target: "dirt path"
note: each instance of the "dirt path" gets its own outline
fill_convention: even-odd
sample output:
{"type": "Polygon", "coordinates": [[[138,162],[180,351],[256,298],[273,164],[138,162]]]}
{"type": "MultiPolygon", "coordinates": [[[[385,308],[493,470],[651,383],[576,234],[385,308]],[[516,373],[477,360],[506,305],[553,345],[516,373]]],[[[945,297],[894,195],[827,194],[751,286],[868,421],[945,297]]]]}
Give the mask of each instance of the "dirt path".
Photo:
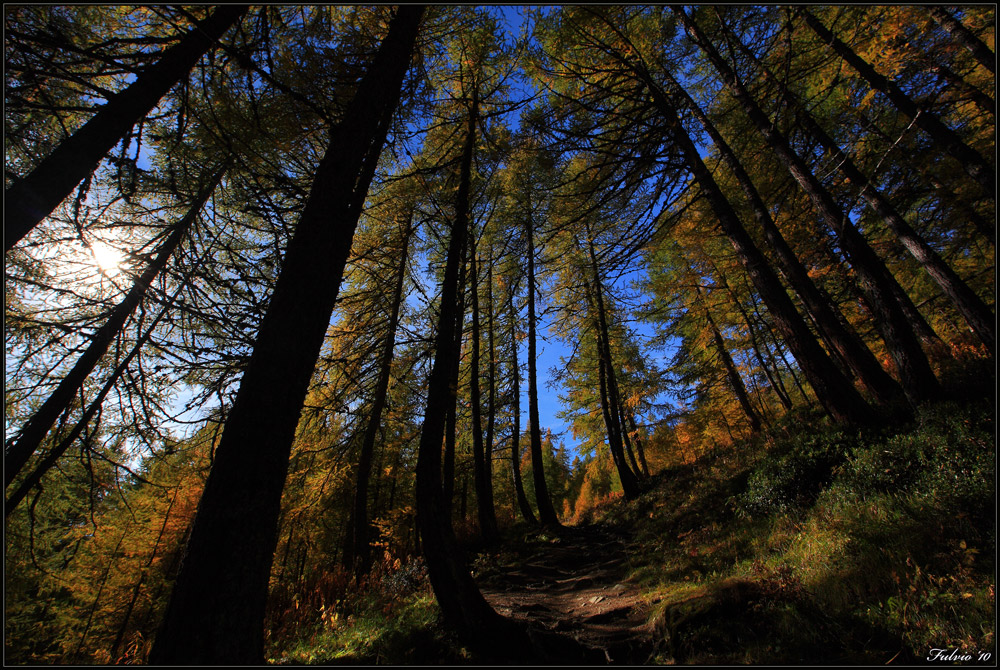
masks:
{"type": "Polygon", "coordinates": [[[647,611],[636,587],[626,581],[627,568],[624,542],[603,525],[582,527],[568,527],[540,533],[513,550],[514,558],[492,568],[480,575],[478,582],[485,597],[500,614],[528,624],[534,629],[558,634],[582,645],[585,663],[644,664],[652,655],[652,627],[647,624],[647,611]]]}

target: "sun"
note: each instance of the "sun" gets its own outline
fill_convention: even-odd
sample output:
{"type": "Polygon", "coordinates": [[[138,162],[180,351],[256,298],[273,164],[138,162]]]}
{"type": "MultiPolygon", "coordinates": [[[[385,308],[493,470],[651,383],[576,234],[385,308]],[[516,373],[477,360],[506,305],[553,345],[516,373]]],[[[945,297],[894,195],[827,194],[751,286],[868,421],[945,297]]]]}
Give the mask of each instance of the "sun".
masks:
{"type": "Polygon", "coordinates": [[[91,246],[95,261],[102,274],[110,278],[116,276],[120,271],[119,265],[123,259],[122,252],[101,242],[94,242],[91,246]]]}

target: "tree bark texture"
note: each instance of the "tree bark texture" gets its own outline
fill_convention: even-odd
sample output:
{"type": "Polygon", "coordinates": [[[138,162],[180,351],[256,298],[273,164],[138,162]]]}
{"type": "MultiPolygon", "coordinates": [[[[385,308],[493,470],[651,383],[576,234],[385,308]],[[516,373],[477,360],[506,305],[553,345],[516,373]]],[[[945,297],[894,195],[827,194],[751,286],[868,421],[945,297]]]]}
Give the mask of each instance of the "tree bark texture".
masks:
{"type": "Polygon", "coordinates": [[[331,132],[330,145],[319,166],[294,235],[287,248],[283,265],[235,400],[228,416],[195,518],[183,562],[149,659],[153,664],[259,664],[264,661],[263,626],[270,571],[277,538],[277,524],[291,447],[301,409],[337,296],[360,213],[401,94],[403,79],[409,66],[424,6],[401,5],[341,121],[331,132]]]}
{"type": "Polygon", "coordinates": [[[745,89],[733,70],[721,57],[696,24],[683,9],[673,8],[685,26],[692,39],[710,60],[751,120],[813,204],[820,215],[833,230],[850,261],[864,293],[875,314],[875,323],[897,367],[905,394],[914,404],[939,397],[941,389],[911,326],[896,298],[891,285],[895,282],[885,265],[804,162],[790,147],[787,140],[770,121],[745,89]]]}
{"type": "Polygon", "coordinates": [[[931,16],[955,40],[969,51],[979,63],[995,74],[995,65],[996,57],[992,50],[942,6],[932,6],[925,7],[931,16]]]}

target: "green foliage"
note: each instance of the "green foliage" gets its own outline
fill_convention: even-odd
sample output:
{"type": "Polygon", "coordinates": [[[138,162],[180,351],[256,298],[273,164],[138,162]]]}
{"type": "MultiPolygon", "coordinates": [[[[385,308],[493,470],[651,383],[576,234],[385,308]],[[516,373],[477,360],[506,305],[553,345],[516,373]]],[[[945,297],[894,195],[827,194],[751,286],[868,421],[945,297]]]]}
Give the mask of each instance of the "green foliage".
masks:
{"type": "Polygon", "coordinates": [[[811,504],[819,493],[833,478],[834,469],[846,459],[857,443],[857,439],[838,430],[826,429],[818,432],[800,433],[781,440],[762,461],[749,477],[746,491],[737,498],[737,505],[744,516],[766,515],[778,512],[784,512],[811,504]]]}
{"type": "Polygon", "coordinates": [[[393,665],[439,663],[462,663],[467,653],[438,626],[439,610],[431,592],[423,562],[418,560],[396,566],[379,580],[360,592],[344,593],[341,601],[315,607],[304,602],[295,604],[295,610],[302,609],[301,624],[281,637],[273,637],[267,654],[270,663],[311,664],[384,664],[393,665]]]}
{"type": "Polygon", "coordinates": [[[769,449],[750,443],[733,445],[741,457],[722,450],[693,464],[665,469],[640,499],[624,505],[620,500],[595,511],[595,516],[618,527],[631,541],[632,580],[642,585],[653,606],[651,618],[661,642],[656,662],[698,664],[856,663],[920,662],[931,648],[956,648],[967,653],[992,650],[995,643],[995,442],[992,397],[975,403],[947,403],[923,408],[914,424],[855,437],[831,429],[814,430],[807,421],[788,424],[783,438],[769,449]]]}
{"type": "Polygon", "coordinates": [[[992,417],[979,407],[949,403],[929,410],[922,415],[918,426],[911,432],[895,435],[882,442],[856,451],[845,466],[841,478],[844,483],[862,495],[881,493],[919,493],[942,500],[976,513],[977,518],[983,518],[995,497],[995,460],[992,417]]]}

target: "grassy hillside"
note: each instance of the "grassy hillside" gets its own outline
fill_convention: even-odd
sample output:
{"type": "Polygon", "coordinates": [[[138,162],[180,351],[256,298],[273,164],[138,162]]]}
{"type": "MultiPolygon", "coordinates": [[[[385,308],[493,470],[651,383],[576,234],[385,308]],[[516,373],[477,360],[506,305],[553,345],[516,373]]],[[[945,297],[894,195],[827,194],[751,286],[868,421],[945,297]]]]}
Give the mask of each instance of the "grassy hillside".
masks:
{"type": "MultiPolygon", "coordinates": [[[[625,539],[629,584],[638,587],[648,607],[654,636],[650,662],[702,664],[797,663],[885,664],[921,662],[935,649],[957,650],[974,657],[995,651],[995,444],[993,400],[971,403],[948,403],[926,409],[914,425],[859,436],[817,427],[804,415],[777,432],[783,436],[660,472],[640,499],[630,503],[614,501],[596,510],[593,521],[625,539]]],[[[271,657],[276,662],[461,663],[473,660],[436,624],[436,608],[418,561],[387,573],[385,579],[332,619],[302,627],[273,647],[271,657]]],[[[539,538],[515,527],[501,555],[478,555],[479,567],[517,559],[518,549],[539,538]]]]}

